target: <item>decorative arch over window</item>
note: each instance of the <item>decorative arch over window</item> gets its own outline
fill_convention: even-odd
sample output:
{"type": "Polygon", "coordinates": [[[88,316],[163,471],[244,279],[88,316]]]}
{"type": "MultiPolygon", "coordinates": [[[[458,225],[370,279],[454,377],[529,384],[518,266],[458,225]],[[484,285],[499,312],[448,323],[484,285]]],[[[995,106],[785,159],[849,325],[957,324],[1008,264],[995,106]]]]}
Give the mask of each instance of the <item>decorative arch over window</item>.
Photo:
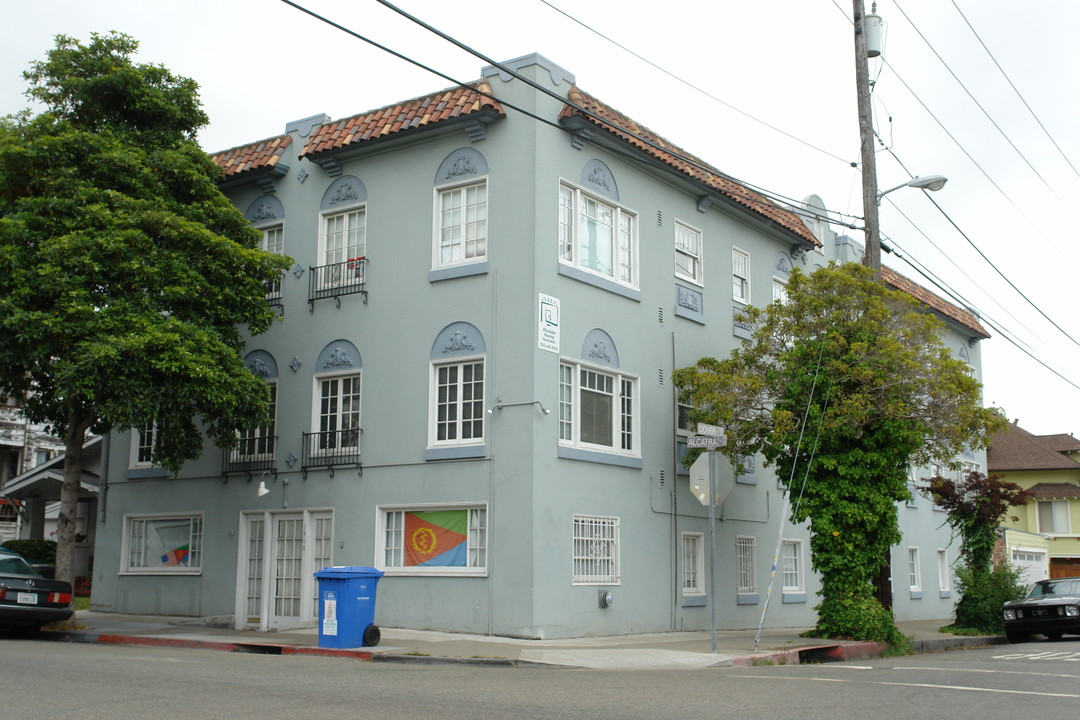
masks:
{"type": "Polygon", "coordinates": [[[339,178],[330,184],[323,196],[320,205],[321,211],[331,211],[367,202],[367,192],[363,182],[354,176],[349,175],[339,178]]]}
{"type": "Polygon", "coordinates": [[[251,372],[267,381],[277,379],[279,375],[277,363],[271,354],[263,350],[255,350],[245,355],[245,363],[251,372]]]}
{"type": "Polygon", "coordinates": [[[315,367],[315,374],[346,371],[352,369],[359,371],[362,367],[362,361],[361,356],[354,344],[347,340],[337,339],[326,345],[318,356],[315,367]]]}
{"type": "Polygon", "coordinates": [[[605,196],[614,201],[619,202],[619,191],[613,174],[609,167],[602,161],[594,158],[584,164],[580,180],[581,184],[591,191],[605,196]]]}
{"type": "Polygon", "coordinates": [[[436,173],[434,185],[434,210],[431,282],[486,273],[488,256],[488,164],[482,153],[472,147],[464,147],[453,151],[442,161],[436,173]]]}
{"type": "Polygon", "coordinates": [[[272,195],[264,195],[252,201],[245,213],[245,218],[257,228],[262,228],[269,225],[277,225],[282,223],[286,217],[283,205],[279,199],[272,195]]]}
{"type": "Polygon", "coordinates": [[[614,342],[608,333],[601,329],[595,328],[586,335],[582,346],[581,357],[591,363],[600,364],[615,368],[620,367],[618,352],[614,342]]]}
{"type": "Polygon", "coordinates": [[[431,360],[436,361],[451,358],[486,354],[486,345],[482,334],[475,326],[467,322],[455,322],[446,326],[436,337],[431,349],[431,360]]]}
{"type": "Polygon", "coordinates": [[[472,324],[465,322],[455,322],[446,326],[436,337],[431,349],[430,369],[429,432],[425,460],[434,460],[482,457],[486,454],[485,436],[487,417],[485,412],[486,390],[486,346],[482,333],[472,324]]]}

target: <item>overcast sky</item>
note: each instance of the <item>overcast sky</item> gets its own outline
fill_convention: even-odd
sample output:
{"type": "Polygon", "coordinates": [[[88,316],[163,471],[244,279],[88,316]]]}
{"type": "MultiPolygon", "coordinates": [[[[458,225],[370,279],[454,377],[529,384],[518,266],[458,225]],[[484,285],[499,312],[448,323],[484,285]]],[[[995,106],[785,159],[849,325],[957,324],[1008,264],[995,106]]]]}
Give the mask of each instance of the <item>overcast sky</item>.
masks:
{"type": "MultiPolygon", "coordinates": [[[[891,188],[916,175],[945,174],[950,183],[930,198],[908,187],[889,194],[881,206],[881,227],[887,243],[938,279],[982,315],[993,337],[982,344],[985,398],[1036,435],[1080,432],[1080,320],[1076,312],[1080,277],[1076,218],[1080,185],[1080,43],[1080,0],[1037,5],[1004,0],[882,0],[877,8],[885,23],[885,60],[871,61],[879,145],[877,168],[880,188],[891,188]]],[[[574,74],[580,87],[736,178],[795,201],[815,193],[849,222],[861,228],[861,179],[851,162],[859,159],[850,0],[665,0],[471,0],[399,0],[398,6],[488,57],[501,61],[538,51],[574,74]]],[[[43,58],[58,33],[88,41],[91,32],[122,31],[141,41],[139,61],[159,63],[198,82],[211,124],[199,137],[211,152],[282,133],[287,122],[323,112],[337,119],[438,90],[452,83],[315,19],[278,0],[51,0],[33,3],[5,1],[6,34],[0,49],[0,115],[27,107],[21,74],[32,60],[43,58]]],[[[373,0],[306,0],[298,3],[386,47],[462,82],[478,79],[483,62],[373,0]]],[[[894,254],[883,262],[940,294],[944,292],[894,254]]]]}

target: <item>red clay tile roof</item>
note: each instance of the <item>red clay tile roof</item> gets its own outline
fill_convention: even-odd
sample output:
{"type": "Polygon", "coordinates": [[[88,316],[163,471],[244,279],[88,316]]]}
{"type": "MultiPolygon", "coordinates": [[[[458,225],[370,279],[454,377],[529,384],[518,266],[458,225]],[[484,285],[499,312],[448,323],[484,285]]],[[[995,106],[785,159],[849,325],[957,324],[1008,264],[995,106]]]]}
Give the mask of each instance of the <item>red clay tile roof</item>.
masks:
{"type": "Polygon", "coordinates": [[[272,168],[279,162],[285,150],[292,143],[292,138],[288,135],[282,135],[254,143],[218,152],[211,155],[211,159],[225,170],[226,177],[234,177],[242,173],[261,169],[272,168]]]}
{"type": "Polygon", "coordinates": [[[730,179],[716,169],[575,86],[570,88],[568,96],[570,104],[565,105],[559,119],[578,118],[604,130],[696,181],[718,192],[725,197],[782,227],[817,247],[821,244],[796,214],[777,205],[759,193],[730,179]]]}
{"type": "Polygon", "coordinates": [[[882,278],[886,284],[910,295],[939,313],[968,328],[983,338],[991,337],[973,313],[958,307],[890,268],[882,266],[881,270],[882,278]]]}
{"type": "Polygon", "coordinates": [[[1063,453],[1080,450],[1080,441],[1067,435],[1036,436],[1022,429],[1015,423],[1010,423],[1006,429],[992,436],[987,452],[987,463],[989,472],[997,472],[1013,470],[1070,470],[1080,472],[1080,464],[1063,453]],[[1072,438],[1071,444],[1063,439],[1072,438]]]}
{"type": "Polygon", "coordinates": [[[308,157],[323,152],[382,138],[391,135],[483,111],[492,111],[501,116],[506,116],[502,106],[490,97],[492,90],[486,81],[477,81],[464,88],[456,87],[418,98],[321,125],[313,131],[299,157],[308,157]]]}

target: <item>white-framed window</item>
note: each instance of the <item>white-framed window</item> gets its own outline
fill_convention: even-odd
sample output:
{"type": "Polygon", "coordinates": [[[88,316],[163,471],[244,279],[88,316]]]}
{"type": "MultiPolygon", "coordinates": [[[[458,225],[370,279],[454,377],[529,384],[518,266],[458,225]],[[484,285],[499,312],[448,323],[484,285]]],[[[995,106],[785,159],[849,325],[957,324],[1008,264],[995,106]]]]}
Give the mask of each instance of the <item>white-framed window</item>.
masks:
{"type": "Polygon", "coordinates": [[[1038,531],[1042,533],[1055,534],[1070,534],[1069,502],[1065,500],[1039,500],[1037,504],[1038,531]]]}
{"type": "Polygon", "coordinates": [[[736,540],[736,547],[737,593],[742,594],[754,594],[758,592],[756,573],[756,537],[740,536],[736,540]]]}
{"type": "Polygon", "coordinates": [[[619,517],[575,514],[573,518],[573,584],[620,584],[620,526],[619,517]]]}
{"type": "Polygon", "coordinates": [[[800,593],[804,591],[804,582],[802,540],[784,540],[781,545],[780,566],[783,592],[794,593],[800,593]]]}
{"type": "Polygon", "coordinates": [[[787,284],[786,281],[774,277],[772,281],[772,301],[786,304],[788,300],[787,284]]]}
{"type": "Polygon", "coordinates": [[[967,480],[971,474],[977,472],[981,473],[981,465],[978,463],[965,461],[961,463],[960,480],[967,480]]]}
{"type": "Polygon", "coordinates": [[[436,221],[433,266],[437,268],[450,267],[482,261],[487,257],[487,181],[483,180],[436,189],[436,221]]]}
{"type": "Polygon", "coordinates": [[[918,547],[908,547],[908,563],[909,589],[913,592],[921,591],[921,575],[919,549],[918,547]]]}
{"type": "Polygon", "coordinates": [[[675,224],[675,276],[703,286],[702,247],[702,232],[676,219],[675,224]]]}
{"type": "Polygon", "coordinates": [[[705,595],[705,584],[704,541],[702,533],[682,532],[683,548],[682,581],[682,592],[684,596],[691,595],[696,596],[705,595]]]}
{"type": "Polygon", "coordinates": [[[201,513],[179,514],[125,515],[122,548],[121,572],[129,574],[198,574],[201,570],[201,561],[203,530],[203,517],[201,513]]]}
{"type": "MultiPolygon", "coordinates": [[[[277,225],[278,226],[269,227],[262,229],[262,237],[260,241],[260,249],[275,254],[280,255],[284,255],[284,241],[283,226],[277,225]]],[[[282,282],[280,278],[267,285],[267,295],[268,299],[277,299],[281,297],[282,282]]]]}
{"type": "Polygon", "coordinates": [[[937,549],[937,563],[939,586],[939,591],[945,593],[951,591],[951,573],[946,549],[937,549]]]}
{"type": "Polygon", "coordinates": [[[484,441],[484,433],[485,363],[483,358],[468,358],[446,363],[432,363],[432,413],[430,445],[435,446],[476,444],[484,441]]]}
{"type": "Polygon", "coordinates": [[[678,415],[677,424],[677,434],[684,436],[688,436],[694,434],[696,430],[695,424],[689,420],[690,414],[693,409],[692,405],[681,403],[677,403],[677,410],[678,415]]]}
{"type": "Polygon", "coordinates": [[[362,207],[323,216],[323,233],[322,254],[323,264],[327,265],[361,259],[366,256],[366,209],[362,207]]]}
{"type": "Polygon", "coordinates": [[[314,449],[316,453],[323,452],[334,452],[344,449],[354,449],[359,447],[361,424],[360,410],[361,406],[361,372],[354,373],[315,377],[317,391],[315,419],[316,423],[314,430],[319,434],[314,449]]]}
{"type": "Polygon", "coordinates": [[[639,378],[621,373],[617,370],[588,365],[565,359],[560,363],[560,389],[559,442],[564,445],[636,456],[640,455],[637,424],[639,413],[637,391],[639,378]]]}
{"type": "Polygon", "coordinates": [[[389,575],[453,575],[486,576],[489,542],[487,504],[480,503],[415,506],[382,506],[378,507],[379,537],[376,552],[377,568],[389,575]]]}
{"type": "Polygon", "coordinates": [[[750,287],[750,254],[732,247],[732,274],[733,300],[745,304],[749,304],[751,296],[750,287]]]}
{"type": "Polygon", "coordinates": [[[277,381],[268,381],[270,393],[268,411],[269,419],[267,424],[259,427],[238,432],[239,442],[235,455],[238,460],[247,461],[272,458],[275,452],[277,391],[277,381]]]}
{"type": "Polygon", "coordinates": [[[559,260],[587,272],[601,276],[630,287],[637,288],[637,215],[631,211],[564,182],[559,187],[559,260]]]}
{"type": "Polygon", "coordinates": [[[158,430],[155,422],[151,421],[138,428],[131,430],[131,447],[130,468],[149,468],[154,466],[153,455],[157,440],[158,430]]]}

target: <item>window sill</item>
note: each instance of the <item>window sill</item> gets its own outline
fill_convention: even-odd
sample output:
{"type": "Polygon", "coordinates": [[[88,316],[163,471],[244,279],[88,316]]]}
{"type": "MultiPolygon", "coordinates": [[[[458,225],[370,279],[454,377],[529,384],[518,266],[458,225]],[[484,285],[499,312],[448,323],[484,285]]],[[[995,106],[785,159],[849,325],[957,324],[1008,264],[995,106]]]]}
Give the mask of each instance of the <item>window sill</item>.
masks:
{"type": "Polygon", "coordinates": [[[455,446],[428,448],[425,450],[424,459],[427,461],[466,459],[474,459],[487,457],[487,450],[486,445],[472,445],[470,446],[455,446]]]}
{"type": "Polygon", "coordinates": [[[807,593],[803,592],[783,592],[782,597],[782,604],[807,603],[807,593]]]}
{"type": "Polygon", "coordinates": [[[759,593],[739,593],[737,596],[737,605],[757,605],[759,602],[759,593]]]}
{"type": "Polygon", "coordinates": [[[643,458],[583,449],[573,447],[559,446],[558,451],[558,457],[566,459],[612,465],[637,469],[643,468],[643,458]]]}
{"type": "Polygon", "coordinates": [[[951,590],[939,590],[939,598],[945,599],[946,598],[951,598],[952,596],[951,590]]]}
{"type": "Polygon", "coordinates": [[[146,479],[165,478],[169,477],[169,472],[162,468],[150,467],[144,468],[131,468],[126,471],[126,479],[146,479]]]}
{"type": "Polygon", "coordinates": [[[202,574],[201,569],[180,569],[154,568],[152,569],[134,569],[120,570],[117,574],[121,576],[198,576],[202,574]]]}
{"type": "Polygon", "coordinates": [[[464,277],[487,274],[488,270],[488,262],[486,261],[456,266],[433,269],[429,272],[429,282],[436,282],[464,277]]]}
{"type": "Polygon", "coordinates": [[[703,594],[699,595],[684,595],[682,599],[682,607],[705,607],[707,604],[707,596],[703,594]]]}
{"type": "Polygon", "coordinates": [[[916,590],[912,589],[910,592],[910,598],[914,600],[921,600],[923,597],[923,590],[916,590]]]}
{"type": "Polygon", "coordinates": [[[642,293],[638,290],[597,275],[584,271],[576,267],[560,262],[558,266],[558,274],[568,277],[638,302],[642,301],[642,293]]]}

